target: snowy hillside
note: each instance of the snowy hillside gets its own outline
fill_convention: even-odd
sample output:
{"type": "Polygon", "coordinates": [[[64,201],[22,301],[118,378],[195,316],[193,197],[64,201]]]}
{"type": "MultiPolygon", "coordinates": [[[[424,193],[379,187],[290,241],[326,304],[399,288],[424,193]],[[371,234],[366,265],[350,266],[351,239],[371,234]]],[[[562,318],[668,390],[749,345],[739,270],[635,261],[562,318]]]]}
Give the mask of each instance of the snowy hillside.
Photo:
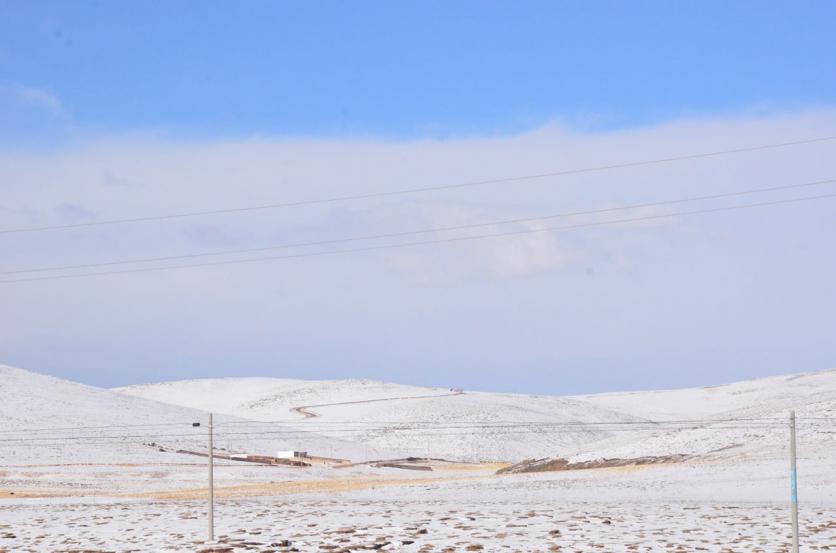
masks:
{"type": "Polygon", "coordinates": [[[1,462],[14,465],[41,462],[136,461],[165,462],[171,455],[146,444],[160,444],[166,449],[204,450],[205,428],[192,428],[191,421],[206,421],[206,411],[217,413],[216,446],[232,451],[269,454],[281,449],[306,450],[314,454],[358,460],[411,455],[467,460],[519,461],[525,458],[561,457],[576,461],[615,458],[693,456],[749,459],[782,457],[786,444],[786,415],[791,408],[798,412],[800,453],[810,459],[836,454],[832,440],[836,415],[836,370],[777,377],[706,388],[561,397],[475,392],[411,386],[365,380],[315,381],[263,378],[210,379],[142,385],[113,390],[104,390],[0,365],[0,387],[4,400],[0,404],[1,462]]]}
{"type": "Polygon", "coordinates": [[[113,392],[6,366],[0,365],[0,389],[3,399],[0,403],[0,431],[6,446],[0,449],[0,460],[5,463],[26,463],[63,461],[70,462],[101,460],[149,459],[159,457],[152,448],[142,445],[142,441],[154,441],[154,436],[193,433],[195,438],[183,437],[181,443],[197,442],[201,435],[200,430],[191,428],[191,422],[203,420],[204,414],[191,409],[118,394],[113,392]],[[141,439],[126,437],[143,434],[141,439]]]}
{"type": "Polygon", "coordinates": [[[291,421],[297,427],[383,449],[398,450],[410,455],[444,457],[456,459],[515,459],[522,455],[543,455],[605,439],[610,433],[591,426],[567,432],[557,432],[547,425],[557,423],[630,421],[638,418],[569,398],[472,392],[463,393],[455,390],[409,386],[367,380],[307,381],[261,378],[228,378],[159,383],[122,388],[116,390],[134,396],[205,409],[249,419],[291,421]]]}
{"type": "Polygon", "coordinates": [[[762,379],[715,387],[563,397],[456,391],[408,386],[363,380],[309,381],[263,378],[210,379],[142,385],[119,389],[121,393],[257,420],[294,421],[295,426],[374,447],[405,451],[411,454],[467,459],[516,460],[533,457],[563,457],[581,460],[600,458],[715,454],[736,455],[757,450],[766,455],[778,455],[784,443],[787,410],[799,410],[799,433],[813,445],[827,440],[829,426],[815,423],[819,417],[832,416],[836,393],[836,371],[830,371],[762,379]]]}
{"type": "MultiPolygon", "coordinates": [[[[169,449],[205,450],[207,414],[196,409],[118,393],[7,366],[0,364],[0,439],[4,445],[0,450],[0,465],[68,463],[170,462],[175,454],[162,452],[147,444],[154,443],[169,449]],[[201,422],[203,426],[194,428],[191,422],[201,422]]],[[[272,453],[279,449],[290,449],[296,446],[300,436],[294,428],[271,425],[266,435],[254,436],[247,429],[246,420],[222,415],[216,418],[218,446],[253,453],[272,453]]],[[[364,452],[352,443],[305,433],[303,442],[319,450],[343,456],[358,456],[364,452]]]]}
{"type": "Polygon", "coordinates": [[[610,408],[660,422],[659,428],[637,440],[632,436],[586,448],[576,453],[573,460],[585,460],[603,457],[627,458],[643,456],[693,455],[720,454],[724,457],[736,456],[745,459],[757,457],[775,457],[786,455],[788,414],[791,409],[797,412],[800,447],[804,455],[820,457],[836,454],[836,445],[832,438],[836,423],[836,369],[818,372],[775,377],[704,388],[593,395],[577,398],[595,405],[610,408]],[[679,420],[704,420],[698,425],[675,422],[679,420]]]}
{"type": "Polygon", "coordinates": [[[719,386],[682,389],[612,393],[577,396],[581,400],[644,418],[660,421],[682,419],[704,418],[735,413],[742,415],[773,414],[776,410],[796,408],[823,399],[836,397],[836,369],[822,371],[780,376],[739,382],[719,386]]]}
{"type": "Polygon", "coordinates": [[[276,420],[299,421],[304,415],[291,410],[298,407],[346,402],[382,400],[420,396],[441,396],[451,394],[450,390],[442,388],[425,388],[368,380],[315,381],[271,378],[222,378],[190,380],[131,386],[114,390],[133,396],[161,401],[219,413],[224,413],[262,421],[276,420]]]}
{"type": "Polygon", "coordinates": [[[836,431],[836,369],[812,373],[805,373],[754,380],[713,387],[675,390],[592,395],[577,398],[597,406],[607,407],[659,422],[657,426],[637,436],[630,433],[599,443],[581,448],[568,456],[571,461],[585,461],[607,458],[667,457],[680,455],[697,456],[708,462],[720,460],[748,463],[753,461],[785,459],[788,453],[788,414],[792,409],[797,413],[798,448],[802,464],[819,464],[836,456],[836,440],[832,439],[836,431]]]}

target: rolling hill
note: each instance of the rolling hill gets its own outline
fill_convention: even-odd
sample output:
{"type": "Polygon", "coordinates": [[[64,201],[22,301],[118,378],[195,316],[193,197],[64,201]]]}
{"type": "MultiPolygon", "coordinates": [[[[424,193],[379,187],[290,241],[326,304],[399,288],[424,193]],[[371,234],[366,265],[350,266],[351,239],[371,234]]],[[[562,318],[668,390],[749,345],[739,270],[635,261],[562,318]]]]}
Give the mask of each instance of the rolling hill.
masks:
{"type": "MultiPolygon", "coordinates": [[[[19,465],[162,462],[173,461],[171,452],[179,449],[205,451],[207,413],[198,409],[115,392],[12,367],[0,365],[0,453],[0,465],[19,465]],[[202,427],[193,427],[192,422],[202,422],[202,427]]],[[[297,430],[284,425],[251,428],[248,421],[237,417],[221,415],[215,418],[217,445],[235,451],[273,454],[276,450],[297,448],[297,430]]],[[[305,432],[303,442],[318,450],[344,456],[359,456],[365,451],[354,443],[305,432]]]]}
{"type": "Polygon", "coordinates": [[[235,378],[195,380],[133,386],[118,389],[119,393],[261,421],[284,421],[302,429],[380,449],[416,455],[468,459],[513,461],[537,457],[560,457],[577,461],[613,457],[622,458],[709,455],[780,455],[785,443],[786,417],[790,408],[799,411],[799,433],[808,443],[827,448],[832,435],[826,417],[834,417],[836,402],[836,370],[755,380],[707,388],[617,393],[562,397],[461,391],[401,385],[367,380],[310,381],[264,378],[235,378]]]}

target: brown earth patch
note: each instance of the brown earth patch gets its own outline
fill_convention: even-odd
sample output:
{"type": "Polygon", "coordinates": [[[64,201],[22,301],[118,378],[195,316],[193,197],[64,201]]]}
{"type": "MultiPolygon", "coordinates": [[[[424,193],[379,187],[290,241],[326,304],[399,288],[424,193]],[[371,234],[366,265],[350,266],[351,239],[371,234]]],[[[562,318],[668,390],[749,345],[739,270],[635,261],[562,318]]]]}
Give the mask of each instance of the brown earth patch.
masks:
{"type": "Polygon", "coordinates": [[[625,459],[619,458],[577,462],[572,463],[565,459],[559,458],[528,459],[516,464],[498,470],[495,474],[507,474],[530,473],[563,471],[584,470],[620,467],[633,467],[649,465],[666,464],[682,462],[692,457],[688,455],[668,455],[666,456],[651,456],[625,459]]]}

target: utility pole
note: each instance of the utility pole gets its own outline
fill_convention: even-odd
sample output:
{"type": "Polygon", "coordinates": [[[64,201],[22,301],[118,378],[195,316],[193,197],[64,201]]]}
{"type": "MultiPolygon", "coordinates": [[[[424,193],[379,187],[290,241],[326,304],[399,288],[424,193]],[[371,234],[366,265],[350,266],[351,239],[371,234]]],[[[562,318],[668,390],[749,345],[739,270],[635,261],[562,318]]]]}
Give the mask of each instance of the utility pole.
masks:
{"type": "Polygon", "coordinates": [[[214,467],[213,458],[213,415],[209,412],[208,419],[208,542],[214,542],[214,486],[213,471],[214,467]]]}
{"type": "Polygon", "coordinates": [[[792,553],[798,553],[799,549],[798,514],[797,481],[796,452],[796,418],[795,411],[790,411],[790,462],[791,492],[791,507],[792,529],[792,553]]]}

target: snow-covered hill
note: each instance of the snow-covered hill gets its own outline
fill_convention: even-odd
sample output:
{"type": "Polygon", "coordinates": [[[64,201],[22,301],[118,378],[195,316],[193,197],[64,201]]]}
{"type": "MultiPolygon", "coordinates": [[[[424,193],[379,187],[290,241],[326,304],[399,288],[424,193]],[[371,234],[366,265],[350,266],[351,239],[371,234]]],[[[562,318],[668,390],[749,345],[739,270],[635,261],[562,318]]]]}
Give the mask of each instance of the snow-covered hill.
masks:
{"type": "Polygon", "coordinates": [[[391,398],[423,396],[442,396],[450,394],[450,390],[442,388],[426,388],[369,380],[350,380],[316,381],[270,378],[219,378],[167,382],[118,388],[113,390],[133,396],[160,401],[262,421],[299,421],[304,415],[292,409],[297,407],[360,401],[387,400],[391,398]]]}
{"type": "Polygon", "coordinates": [[[133,386],[117,390],[124,394],[261,421],[287,421],[298,427],[367,446],[414,454],[466,459],[516,460],[533,457],[564,457],[580,461],[605,457],[632,457],[679,455],[779,455],[785,444],[786,416],[791,408],[799,411],[799,434],[809,445],[827,449],[832,423],[823,419],[834,416],[836,400],[836,370],[763,379],[707,388],[605,394],[563,397],[457,391],[409,386],[365,380],[311,381],[264,378],[236,378],[197,380],[133,386]]]}
{"type": "MultiPolygon", "coordinates": [[[[206,427],[207,413],[194,408],[114,392],[0,364],[0,465],[39,465],[50,464],[168,462],[183,460],[169,451],[180,449],[204,451],[206,447],[206,427]],[[164,452],[149,443],[159,444],[170,452],[164,452]],[[202,427],[193,427],[192,422],[202,422],[202,427]]],[[[256,436],[246,420],[222,415],[216,418],[217,445],[238,451],[273,454],[277,449],[290,449],[296,447],[301,438],[293,427],[278,425],[257,429],[261,432],[256,436]]],[[[365,451],[355,443],[305,432],[303,442],[318,450],[341,456],[361,456],[365,451]]]]}
{"type": "Polygon", "coordinates": [[[836,456],[836,370],[755,380],[716,387],[564,397],[475,392],[401,385],[367,380],[311,381],[265,378],[228,378],[159,383],[106,390],[0,365],[0,441],[0,463],[25,464],[56,462],[165,462],[167,454],[145,444],[153,442],[170,449],[203,450],[206,428],[192,428],[191,421],[206,421],[207,410],[217,414],[216,445],[235,451],[272,454],[278,449],[307,450],[314,454],[359,460],[410,455],[472,460],[517,460],[536,457],[563,457],[577,462],[597,459],[684,455],[747,459],[784,456],[786,444],[786,418],[790,408],[798,412],[800,453],[809,459],[836,456]]]}
{"type": "Polygon", "coordinates": [[[786,455],[789,411],[796,410],[800,453],[807,460],[818,460],[836,457],[836,370],[825,371],[767,378],[713,387],[675,390],[593,395],[579,398],[595,405],[611,408],[662,422],[658,428],[639,440],[630,437],[578,451],[573,458],[578,461],[606,457],[628,458],[642,456],[663,456],[681,454],[738,457],[742,460],[786,455]],[[698,425],[679,422],[685,420],[702,420],[698,425]]]}
{"type": "Polygon", "coordinates": [[[515,459],[523,455],[541,455],[606,439],[610,434],[592,425],[569,432],[556,432],[548,425],[556,423],[634,421],[639,419],[602,407],[594,407],[576,399],[542,396],[470,392],[438,388],[426,388],[365,380],[311,381],[260,378],[228,378],[150,384],[117,389],[123,393],[263,421],[290,421],[299,428],[409,455],[467,459],[515,459]]]}
{"type": "Polygon", "coordinates": [[[772,414],[777,410],[798,408],[821,399],[833,399],[836,395],[836,368],[817,372],[802,373],[751,380],[711,387],[598,394],[576,397],[584,401],[644,418],[663,421],[668,420],[702,418],[731,415],[752,416],[760,414],[772,414]]]}
{"type": "Polygon", "coordinates": [[[202,441],[200,430],[191,427],[191,422],[205,420],[204,414],[189,408],[129,396],[11,367],[0,365],[0,437],[4,442],[4,447],[0,447],[0,459],[4,464],[71,463],[109,460],[113,461],[144,460],[160,457],[153,448],[141,445],[143,441],[152,442],[157,435],[162,442],[167,434],[193,434],[193,440],[186,435],[177,439],[184,444],[202,441]]]}

